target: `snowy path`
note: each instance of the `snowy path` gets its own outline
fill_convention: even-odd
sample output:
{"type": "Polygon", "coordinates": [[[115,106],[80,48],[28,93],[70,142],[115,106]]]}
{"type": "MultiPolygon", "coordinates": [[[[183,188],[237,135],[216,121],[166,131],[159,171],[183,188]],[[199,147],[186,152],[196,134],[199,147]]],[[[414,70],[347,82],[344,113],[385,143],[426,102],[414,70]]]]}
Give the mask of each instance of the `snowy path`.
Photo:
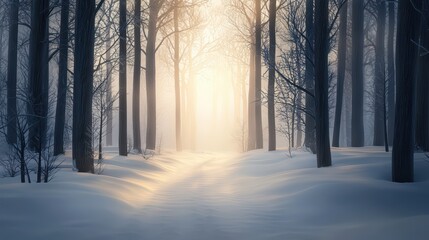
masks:
{"type": "Polygon", "coordinates": [[[164,153],[148,160],[136,155],[131,155],[127,158],[108,153],[104,175],[78,174],[66,168],[60,171],[54,181],[48,184],[20,184],[18,178],[0,178],[0,239],[25,240],[29,239],[94,240],[280,240],[289,239],[309,240],[318,239],[379,239],[398,240],[403,239],[424,240],[429,234],[429,163],[423,154],[416,154],[415,167],[416,183],[400,184],[390,182],[390,154],[383,152],[381,148],[359,148],[355,149],[334,149],[333,156],[334,167],[317,169],[314,155],[303,152],[295,152],[293,158],[289,158],[285,151],[270,152],[255,151],[244,154],[164,153]]]}
{"type": "Polygon", "coordinates": [[[127,224],[132,229],[140,229],[141,232],[136,233],[136,239],[140,236],[144,236],[144,239],[189,239],[262,239],[256,234],[265,234],[267,232],[251,231],[252,228],[264,229],[275,228],[271,221],[262,221],[266,214],[262,207],[246,197],[245,189],[240,189],[230,174],[229,156],[218,157],[214,156],[209,156],[193,162],[187,166],[174,177],[165,183],[153,193],[149,202],[144,203],[143,208],[139,210],[127,224]]]}

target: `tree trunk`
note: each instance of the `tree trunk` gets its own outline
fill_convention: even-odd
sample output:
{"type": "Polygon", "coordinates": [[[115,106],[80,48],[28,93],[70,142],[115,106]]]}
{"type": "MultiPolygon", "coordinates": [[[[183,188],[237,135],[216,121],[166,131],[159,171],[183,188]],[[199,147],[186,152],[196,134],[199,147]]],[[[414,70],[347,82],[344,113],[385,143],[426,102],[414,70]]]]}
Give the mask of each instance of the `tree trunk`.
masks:
{"type": "Polygon", "coordinates": [[[429,22],[427,18],[429,11],[429,0],[423,0],[422,14],[422,24],[420,32],[420,50],[421,54],[419,55],[418,62],[418,69],[419,69],[417,78],[416,111],[416,128],[415,132],[416,136],[416,146],[425,152],[429,151],[429,83],[429,56],[427,53],[427,49],[429,49],[429,22]]]}
{"type": "Polygon", "coordinates": [[[276,150],[276,136],[275,113],[275,104],[274,100],[275,90],[275,75],[276,53],[276,10],[277,12],[276,0],[270,0],[269,13],[269,33],[270,37],[269,58],[269,69],[268,92],[268,117],[269,139],[269,143],[268,150],[272,151],[276,150]]]}
{"type": "Polygon", "coordinates": [[[395,120],[394,138],[392,156],[392,180],[395,182],[413,182],[414,172],[414,150],[415,104],[416,70],[416,66],[418,54],[418,48],[416,44],[418,42],[420,26],[420,13],[418,12],[421,8],[421,1],[399,0],[398,11],[398,22],[396,52],[396,73],[397,79],[396,83],[397,95],[397,100],[395,112],[396,119],[395,120]]]}
{"type": "MultiPolygon", "coordinates": [[[[112,62],[111,55],[111,44],[110,23],[107,27],[107,31],[106,52],[106,74],[107,80],[106,84],[107,86],[106,99],[106,103],[112,103],[113,99],[112,98],[112,65],[111,60],[112,62]]],[[[112,146],[113,144],[113,106],[112,106],[107,109],[106,116],[106,146],[112,146]]]]}
{"type": "Polygon", "coordinates": [[[262,39],[261,41],[262,36],[261,13],[261,0],[255,0],[255,12],[256,16],[255,33],[255,117],[256,139],[256,149],[263,149],[263,137],[262,124],[261,101],[261,81],[262,77],[261,72],[261,63],[262,43],[262,39]]]}
{"type": "Polygon", "coordinates": [[[40,152],[45,144],[45,139],[47,127],[48,95],[49,95],[48,86],[49,81],[48,76],[48,58],[49,52],[48,45],[49,39],[48,32],[49,10],[49,0],[42,0],[32,2],[32,14],[30,39],[29,62],[30,69],[29,74],[30,99],[29,102],[30,125],[29,136],[29,149],[40,152]]]}
{"type": "Polygon", "coordinates": [[[341,8],[340,13],[340,17],[338,51],[337,77],[336,105],[335,114],[332,145],[334,147],[340,147],[339,141],[340,135],[341,122],[341,118],[343,103],[343,99],[344,85],[346,65],[347,45],[347,41],[348,7],[348,2],[346,1],[341,8]]]}
{"type": "Polygon", "coordinates": [[[364,1],[360,0],[353,0],[352,11],[352,134],[352,141],[351,143],[352,147],[364,147],[364,135],[363,112],[363,99],[364,91],[363,68],[364,35],[363,33],[364,29],[363,22],[364,24],[364,1]]]}
{"type": "Polygon", "coordinates": [[[92,145],[92,104],[93,82],[94,55],[95,19],[95,0],[76,0],[76,17],[74,63],[74,80],[73,103],[73,158],[79,172],[89,172],[94,173],[94,165],[92,145]]]}
{"type": "Polygon", "coordinates": [[[249,83],[248,106],[248,134],[247,149],[248,151],[256,149],[256,137],[255,116],[255,74],[254,76],[255,70],[254,72],[255,66],[255,49],[254,44],[251,44],[250,47],[249,73],[249,83]]]}
{"type": "Polygon", "coordinates": [[[315,6],[315,22],[319,23],[315,31],[315,80],[316,112],[316,133],[317,155],[317,167],[326,167],[331,166],[331,157],[329,135],[329,122],[328,89],[329,85],[328,81],[328,55],[329,35],[328,24],[329,26],[328,17],[329,13],[328,6],[328,1],[316,1],[315,6]]]}
{"type": "Polygon", "coordinates": [[[140,119],[140,90],[141,68],[141,32],[140,34],[141,27],[141,0],[135,0],[134,33],[134,64],[133,87],[133,138],[134,150],[140,153],[142,152],[141,147],[141,142],[140,119]]]}
{"type": "Polygon", "coordinates": [[[395,59],[394,50],[395,16],[395,2],[390,2],[388,9],[389,20],[388,39],[387,57],[388,61],[388,69],[387,73],[388,81],[387,79],[388,85],[387,90],[388,106],[387,108],[388,112],[387,116],[388,122],[388,133],[389,145],[393,144],[394,127],[395,117],[395,59]]]}
{"type": "MultiPolygon", "coordinates": [[[[313,36],[314,32],[313,28],[314,28],[313,14],[314,0],[306,0],[306,38],[305,53],[306,57],[305,68],[305,86],[307,90],[313,93],[314,91],[314,64],[313,66],[314,56],[313,47],[314,43],[313,36]]],[[[315,109],[315,104],[314,99],[310,96],[306,94],[305,101],[306,116],[305,123],[305,136],[304,145],[311,150],[312,153],[315,154],[317,149],[316,150],[315,135],[315,123],[314,119],[315,109]]]]}
{"type": "Polygon", "coordinates": [[[57,97],[56,112],[55,121],[54,144],[54,155],[56,156],[64,153],[64,137],[65,119],[66,103],[68,72],[68,62],[69,24],[69,0],[62,0],[61,5],[61,18],[60,33],[59,56],[59,63],[58,82],[57,97]]]}
{"type": "Polygon", "coordinates": [[[174,32],[175,30],[174,37],[174,70],[175,92],[175,111],[176,145],[176,151],[182,151],[181,130],[182,125],[181,122],[181,110],[180,75],[180,51],[179,46],[180,48],[179,35],[179,1],[175,0],[174,17],[174,32]]]}
{"type": "Polygon", "coordinates": [[[126,0],[120,0],[119,4],[119,68],[119,144],[119,155],[123,156],[127,156],[128,152],[127,145],[127,89],[127,75],[126,70],[127,62],[126,51],[127,53],[126,44],[126,35],[127,27],[126,16],[127,12],[126,7],[126,0]]]}
{"type": "Polygon", "coordinates": [[[17,56],[18,34],[18,22],[19,4],[19,0],[10,1],[9,16],[9,34],[7,72],[7,137],[6,139],[9,144],[13,144],[17,143],[17,128],[16,130],[17,122],[16,116],[17,112],[17,102],[16,98],[17,92],[17,56]]]}
{"type": "Polygon", "coordinates": [[[384,146],[384,119],[383,115],[384,109],[384,97],[385,93],[384,89],[386,72],[385,69],[385,30],[386,8],[384,0],[377,0],[377,29],[376,36],[375,59],[375,89],[374,94],[375,102],[374,127],[373,146],[384,146]]]}
{"type": "Polygon", "coordinates": [[[147,102],[147,122],[146,145],[146,149],[155,150],[156,144],[156,132],[157,128],[156,121],[156,43],[157,27],[158,15],[159,11],[158,6],[155,0],[151,0],[150,3],[148,27],[147,43],[146,48],[146,80],[147,102]]]}

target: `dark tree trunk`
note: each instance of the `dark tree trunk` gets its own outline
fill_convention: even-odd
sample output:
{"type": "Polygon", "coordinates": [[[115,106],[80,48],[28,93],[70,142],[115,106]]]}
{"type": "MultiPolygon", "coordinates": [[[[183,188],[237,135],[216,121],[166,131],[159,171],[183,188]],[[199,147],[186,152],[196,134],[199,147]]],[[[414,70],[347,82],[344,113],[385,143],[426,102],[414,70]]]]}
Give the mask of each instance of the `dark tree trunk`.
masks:
{"type": "Polygon", "coordinates": [[[69,0],[62,0],[61,5],[61,18],[60,33],[59,56],[59,68],[58,79],[57,100],[55,121],[54,144],[54,155],[56,156],[64,153],[64,134],[65,122],[66,100],[67,89],[68,71],[68,62],[69,24],[69,0]]]}
{"type": "MultiPolygon", "coordinates": [[[[106,103],[110,103],[113,101],[112,96],[112,65],[111,60],[112,62],[111,55],[111,43],[110,24],[107,28],[106,55],[106,61],[107,59],[106,70],[107,82],[106,103]]],[[[113,144],[113,111],[112,106],[107,109],[106,116],[106,145],[108,146],[112,146],[113,144]]]]}
{"type": "Polygon", "coordinates": [[[352,11],[352,126],[352,130],[351,134],[352,136],[351,143],[352,147],[364,147],[364,135],[363,112],[363,106],[364,98],[363,100],[364,90],[363,67],[364,36],[363,32],[364,30],[363,22],[364,24],[364,1],[360,0],[353,0],[352,11]]]}
{"type": "Polygon", "coordinates": [[[181,122],[181,106],[180,75],[180,51],[179,46],[180,48],[179,35],[179,9],[178,0],[175,0],[174,17],[174,32],[175,30],[174,37],[174,70],[175,92],[175,117],[176,139],[176,151],[182,151],[181,130],[182,125],[181,122]]]}
{"type": "Polygon", "coordinates": [[[92,104],[93,82],[94,55],[95,19],[95,0],[76,0],[76,17],[74,63],[74,80],[73,103],[73,158],[79,172],[89,172],[94,173],[94,165],[92,145],[92,104]]]}
{"type": "Polygon", "coordinates": [[[268,117],[269,139],[269,143],[268,150],[272,151],[276,150],[276,136],[275,113],[275,104],[274,100],[275,90],[275,73],[276,51],[276,10],[277,12],[276,0],[270,0],[269,13],[269,33],[270,37],[269,58],[269,69],[268,92],[268,117]]]}
{"type": "Polygon", "coordinates": [[[420,50],[421,54],[419,55],[418,62],[418,69],[419,69],[417,78],[416,111],[416,130],[415,128],[416,139],[415,137],[417,147],[424,151],[429,151],[429,83],[429,56],[427,53],[427,49],[429,49],[429,21],[426,16],[429,16],[429,0],[422,0],[423,4],[422,9],[423,16],[422,17],[422,24],[420,32],[420,50]]]}
{"type": "Polygon", "coordinates": [[[329,24],[328,17],[329,13],[328,6],[328,1],[316,1],[315,6],[315,21],[318,25],[315,31],[315,77],[316,115],[316,133],[317,155],[317,167],[326,167],[331,166],[331,157],[329,135],[329,114],[328,97],[329,99],[328,90],[328,56],[329,34],[328,26],[329,24]]]}
{"type": "MultiPolygon", "coordinates": [[[[314,93],[314,55],[313,48],[314,42],[313,38],[314,26],[313,16],[314,12],[314,0],[306,0],[306,38],[305,53],[306,57],[305,68],[305,86],[308,91],[314,93]]],[[[307,94],[305,98],[306,119],[305,120],[305,136],[304,145],[311,150],[312,153],[316,154],[315,129],[315,123],[314,119],[315,109],[315,103],[313,98],[307,94]]]]}
{"type": "Polygon", "coordinates": [[[374,95],[375,102],[374,127],[373,146],[384,146],[384,103],[385,93],[384,89],[386,79],[385,78],[386,74],[385,67],[385,34],[386,6],[384,0],[377,0],[377,30],[376,35],[375,58],[375,88],[374,95]]]}
{"type": "Polygon", "coordinates": [[[126,33],[127,29],[126,14],[126,0],[120,0],[119,11],[119,74],[119,143],[118,141],[119,149],[119,155],[123,156],[127,156],[128,152],[127,145],[127,95],[126,91],[127,79],[126,68],[127,64],[126,51],[126,33]]]}
{"type": "Polygon", "coordinates": [[[154,0],[150,0],[150,4],[148,26],[147,44],[146,47],[146,80],[147,102],[147,121],[146,144],[146,149],[155,150],[156,144],[156,132],[157,128],[156,119],[156,45],[157,25],[159,9],[158,3],[154,0]]]}
{"type": "Polygon", "coordinates": [[[10,1],[9,16],[9,36],[8,49],[7,82],[7,139],[6,139],[9,144],[13,144],[17,143],[17,128],[16,130],[17,122],[16,116],[17,112],[17,101],[16,97],[17,93],[17,55],[18,33],[18,20],[19,4],[19,0],[10,1]]]}
{"type": "Polygon", "coordinates": [[[341,118],[343,103],[343,99],[344,85],[346,65],[347,47],[347,41],[348,7],[348,2],[346,1],[341,8],[340,13],[339,38],[338,49],[337,79],[336,104],[334,124],[332,146],[335,147],[339,147],[339,143],[341,123],[341,118]]]}
{"type": "Polygon", "coordinates": [[[393,144],[394,127],[395,117],[395,62],[394,47],[395,25],[395,3],[390,1],[388,9],[389,20],[388,39],[387,53],[388,65],[387,78],[388,76],[387,85],[388,85],[387,90],[387,97],[388,105],[387,109],[388,111],[387,115],[388,123],[388,137],[389,145],[393,144]]]}
{"type": "Polygon", "coordinates": [[[255,51],[254,44],[251,44],[250,49],[249,70],[249,84],[248,105],[248,134],[247,149],[248,151],[256,149],[256,139],[255,118],[255,74],[254,76],[255,70],[254,72],[255,66],[255,51]]]}
{"type": "Polygon", "coordinates": [[[141,69],[141,32],[140,34],[141,26],[141,0],[135,0],[134,33],[134,64],[133,87],[133,113],[132,111],[133,117],[133,138],[134,150],[140,153],[142,152],[141,147],[141,142],[140,119],[140,91],[141,69]]]}
{"type": "Polygon", "coordinates": [[[48,32],[49,10],[49,0],[41,0],[32,2],[32,12],[30,40],[29,67],[30,65],[29,80],[30,93],[29,112],[29,124],[30,128],[29,133],[29,148],[37,152],[42,151],[45,141],[47,127],[48,95],[49,95],[48,86],[49,81],[48,76],[48,59],[49,51],[48,46],[49,39],[48,32]]]}
{"type": "Polygon", "coordinates": [[[261,72],[261,63],[262,43],[262,39],[261,41],[262,36],[261,13],[261,0],[255,0],[255,12],[256,16],[255,31],[255,117],[256,139],[256,149],[263,149],[263,137],[262,124],[261,101],[261,81],[262,77],[261,72]]]}
{"type": "Polygon", "coordinates": [[[420,26],[420,13],[418,12],[421,8],[421,1],[399,0],[398,11],[398,26],[397,30],[396,59],[396,73],[397,79],[396,83],[397,95],[395,127],[392,157],[392,180],[395,182],[412,182],[414,177],[414,151],[415,103],[416,71],[416,67],[418,55],[418,47],[414,44],[418,42],[420,26]]]}

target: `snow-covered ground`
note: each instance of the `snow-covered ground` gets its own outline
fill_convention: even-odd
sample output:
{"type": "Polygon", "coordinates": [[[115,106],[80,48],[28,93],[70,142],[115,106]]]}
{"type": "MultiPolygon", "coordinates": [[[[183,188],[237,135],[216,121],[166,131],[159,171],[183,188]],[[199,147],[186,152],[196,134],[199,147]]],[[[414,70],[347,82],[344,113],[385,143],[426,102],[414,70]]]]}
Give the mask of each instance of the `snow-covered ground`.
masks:
{"type": "MultiPolygon", "coordinates": [[[[416,154],[415,167],[416,183],[402,184],[390,182],[390,154],[383,153],[381,148],[333,149],[333,168],[316,169],[315,156],[302,152],[294,152],[291,159],[285,151],[272,152],[254,151],[244,154],[186,153],[165,153],[146,160],[139,156],[131,155],[126,158],[107,153],[104,175],[80,174],[72,171],[70,167],[63,168],[50,184],[20,184],[18,178],[0,178],[0,239],[117,239],[168,240],[287,239],[429,239],[429,163],[423,154],[416,154]]],[[[70,162],[65,162],[65,166],[70,166],[70,162]]]]}

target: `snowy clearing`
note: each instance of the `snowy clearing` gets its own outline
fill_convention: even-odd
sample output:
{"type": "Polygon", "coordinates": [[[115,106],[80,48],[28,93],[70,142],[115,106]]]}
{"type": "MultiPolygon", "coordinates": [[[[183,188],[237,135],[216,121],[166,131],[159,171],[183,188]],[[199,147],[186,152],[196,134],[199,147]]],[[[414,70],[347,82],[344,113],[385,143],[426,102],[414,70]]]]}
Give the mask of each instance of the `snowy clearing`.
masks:
{"type": "Polygon", "coordinates": [[[286,151],[269,152],[263,151],[254,151],[243,154],[185,153],[165,153],[146,160],[134,154],[126,158],[108,154],[103,175],[78,174],[70,169],[70,159],[65,162],[65,166],[50,184],[20,184],[18,178],[0,178],[0,225],[1,239],[163,239],[187,240],[194,239],[363,239],[426,239],[429,234],[429,163],[423,154],[416,154],[415,167],[415,183],[399,184],[390,182],[390,154],[382,152],[382,148],[368,148],[333,149],[333,167],[317,170],[315,156],[302,152],[293,152],[293,158],[289,158],[286,151]]]}

